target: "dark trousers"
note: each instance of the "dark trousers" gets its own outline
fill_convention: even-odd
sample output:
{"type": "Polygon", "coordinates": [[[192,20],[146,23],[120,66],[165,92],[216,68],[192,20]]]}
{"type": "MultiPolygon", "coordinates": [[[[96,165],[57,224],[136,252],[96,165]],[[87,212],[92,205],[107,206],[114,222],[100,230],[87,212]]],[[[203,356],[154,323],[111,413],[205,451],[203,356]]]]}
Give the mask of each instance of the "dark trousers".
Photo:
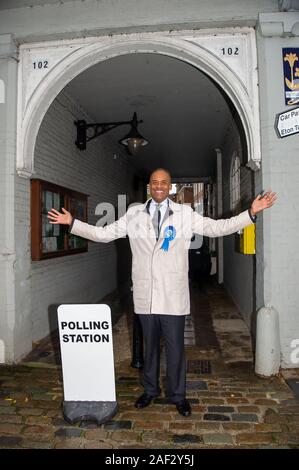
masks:
{"type": "Polygon", "coordinates": [[[161,391],[159,384],[160,362],[160,339],[162,335],[165,339],[166,359],[166,383],[167,387],[166,392],[167,396],[171,402],[176,403],[185,398],[186,392],[186,365],[184,343],[184,332],[185,316],[166,315],[156,314],[138,314],[142,326],[145,345],[145,353],[143,373],[143,384],[145,393],[152,396],[158,396],[161,391]]]}

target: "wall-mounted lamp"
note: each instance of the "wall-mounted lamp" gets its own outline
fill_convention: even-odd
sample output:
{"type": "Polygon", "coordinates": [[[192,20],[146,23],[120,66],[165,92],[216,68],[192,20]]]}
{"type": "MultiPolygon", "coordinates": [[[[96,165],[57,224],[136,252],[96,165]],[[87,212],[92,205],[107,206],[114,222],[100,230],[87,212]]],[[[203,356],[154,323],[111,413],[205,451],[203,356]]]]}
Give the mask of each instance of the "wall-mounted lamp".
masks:
{"type": "Polygon", "coordinates": [[[124,138],[119,141],[122,145],[126,146],[127,149],[130,154],[134,154],[140,147],[148,144],[148,141],[139,133],[137,128],[138,124],[143,122],[142,120],[138,121],[136,112],[135,111],[133,117],[131,121],[127,121],[104,123],[88,123],[84,120],[78,120],[74,122],[77,128],[77,138],[75,142],[76,146],[81,150],[86,150],[86,143],[101,135],[121,125],[127,124],[131,124],[131,130],[124,138]],[[91,128],[92,132],[90,130],[91,128]]]}

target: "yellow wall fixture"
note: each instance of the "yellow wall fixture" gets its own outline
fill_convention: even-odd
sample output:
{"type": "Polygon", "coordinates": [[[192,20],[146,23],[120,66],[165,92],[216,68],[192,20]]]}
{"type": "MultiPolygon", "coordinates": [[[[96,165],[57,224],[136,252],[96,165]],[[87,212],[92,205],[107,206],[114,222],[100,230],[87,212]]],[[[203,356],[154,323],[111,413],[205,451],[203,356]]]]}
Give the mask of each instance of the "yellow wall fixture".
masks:
{"type": "Polygon", "coordinates": [[[255,224],[251,224],[251,225],[244,228],[240,234],[240,253],[245,254],[255,254],[255,224]]]}

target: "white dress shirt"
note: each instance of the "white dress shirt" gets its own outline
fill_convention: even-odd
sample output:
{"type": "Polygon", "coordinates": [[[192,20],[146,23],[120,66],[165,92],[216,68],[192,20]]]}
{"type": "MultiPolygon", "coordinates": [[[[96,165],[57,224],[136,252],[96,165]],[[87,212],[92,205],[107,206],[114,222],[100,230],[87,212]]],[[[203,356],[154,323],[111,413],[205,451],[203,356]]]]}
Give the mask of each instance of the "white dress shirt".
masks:
{"type": "Polygon", "coordinates": [[[169,200],[167,197],[163,202],[159,203],[155,202],[152,198],[149,208],[149,212],[152,220],[156,209],[157,204],[160,204],[160,212],[161,214],[159,230],[161,227],[161,225],[165,215],[167,208],[169,204],[169,200]]]}

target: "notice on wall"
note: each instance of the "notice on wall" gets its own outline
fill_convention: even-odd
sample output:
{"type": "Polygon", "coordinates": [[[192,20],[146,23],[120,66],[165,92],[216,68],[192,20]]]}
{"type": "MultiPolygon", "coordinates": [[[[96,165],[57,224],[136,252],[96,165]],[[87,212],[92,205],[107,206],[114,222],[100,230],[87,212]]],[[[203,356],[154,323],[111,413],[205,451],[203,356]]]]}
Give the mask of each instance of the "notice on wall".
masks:
{"type": "Polygon", "coordinates": [[[77,304],[75,305],[62,305],[58,307],[58,317],[62,364],[64,391],[64,401],[116,401],[115,386],[115,380],[113,350],[111,312],[109,306],[104,304],[77,304]]]}
{"type": "Polygon", "coordinates": [[[277,115],[275,123],[275,129],[279,137],[283,138],[294,134],[299,133],[299,106],[289,111],[283,112],[277,115]]]}
{"type": "Polygon", "coordinates": [[[285,99],[285,104],[289,106],[293,106],[299,103],[299,48],[282,48],[283,60],[284,81],[285,99]]]}

